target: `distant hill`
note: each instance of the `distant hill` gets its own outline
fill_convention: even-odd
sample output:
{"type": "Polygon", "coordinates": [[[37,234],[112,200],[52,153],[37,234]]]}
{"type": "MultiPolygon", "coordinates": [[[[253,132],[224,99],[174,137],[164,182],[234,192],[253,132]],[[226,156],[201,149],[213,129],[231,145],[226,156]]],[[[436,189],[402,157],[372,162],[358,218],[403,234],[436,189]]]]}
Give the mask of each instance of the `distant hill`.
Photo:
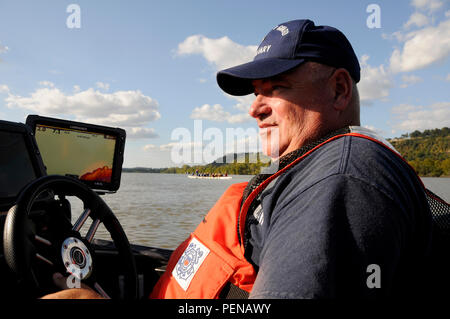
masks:
{"type": "Polygon", "coordinates": [[[261,167],[266,166],[270,163],[270,158],[260,153],[240,153],[238,154],[228,154],[206,165],[193,165],[195,166],[184,165],[178,168],[173,167],[160,171],[163,173],[179,173],[183,174],[188,173],[194,173],[197,169],[199,173],[221,174],[236,175],[255,175],[260,173],[261,167]]]}
{"type": "Polygon", "coordinates": [[[432,176],[436,177],[443,176],[450,176],[450,130],[447,126],[441,129],[426,130],[422,132],[418,131],[417,130],[411,133],[402,135],[400,138],[388,139],[389,142],[397,149],[420,176],[432,176]]]}
{"type": "MultiPolygon", "coordinates": [[[[447,126],[441,129],[426,130],[422,132],[416,130],[415,132],[404,134],[398,138],[388,139],[389,142],[397,149],[420,176],[450,176],[450,130],[447,126]]],[[[254,175],[260,173],[261,167],[268,166],[270,162],[270,158],[260,153],[241,153],[237,154],[228,154],[206,165],[200,165],[165,168],[124,168],[123,172],[169,173],[175,173],[182,174],[195,172],[197,170],[201,173],[213,173],[233,175],[254,175]]]]}

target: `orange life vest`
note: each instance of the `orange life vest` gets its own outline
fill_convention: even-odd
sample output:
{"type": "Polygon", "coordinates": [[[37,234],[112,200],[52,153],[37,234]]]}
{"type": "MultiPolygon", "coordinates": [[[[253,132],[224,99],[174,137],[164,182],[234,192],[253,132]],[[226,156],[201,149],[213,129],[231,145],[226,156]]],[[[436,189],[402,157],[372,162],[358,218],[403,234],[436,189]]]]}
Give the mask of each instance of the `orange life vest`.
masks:
{"type": "Polygon", "coordinates": [[[354,136],[369,139],[391,150],[399,157],[403,159],[387,142],[383,142],[373,136],[354,132],[336,135],[313,148],[262,182],[246,199],[241,208],[241,202],[247,182],[232,185],[225,192],[194,231],[171,255],[166,270],[153,289],[150,298],[161,299],[213,299],[218,298],[221,291],[228,282],[250,293],[257,274],[253,267],[244,256],[244,247],[242,243],[247,212],[254,198],[267,187],[269,183],[318,148],[338,138],[345,136],[354,136]]]}
{"type": "Polygon", "coordinates": [[[165,272],[154,288],[150,298],[205,298],[209,299],[217,298],[222,288],[228,281],[242,289],[250,292],[256,275],[252,265],[245,259],[237,237],[237,217],[239,213],[242,195],[247,183],[233,184],[229,187],[190,236],[172,253],[165,272]]]}

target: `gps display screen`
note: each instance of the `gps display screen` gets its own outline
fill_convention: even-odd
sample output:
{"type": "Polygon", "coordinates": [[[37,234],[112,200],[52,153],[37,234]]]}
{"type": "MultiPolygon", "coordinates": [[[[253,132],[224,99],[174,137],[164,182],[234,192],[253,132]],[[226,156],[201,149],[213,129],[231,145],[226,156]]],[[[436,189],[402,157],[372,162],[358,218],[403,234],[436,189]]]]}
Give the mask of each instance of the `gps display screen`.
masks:
{"type": "Polygon", "coordinates": [[[35,137],[44,163],[47,169],[47,174],[50,175],[54,174],[70,176],[77,178],[84,181],[94,182],[111,183],[113,165],[116,142],[116,137],[111,135],[95,132],[90,132],[75,128],[65,128],[56,126],[37,124],[35,130],[35,137]]]}

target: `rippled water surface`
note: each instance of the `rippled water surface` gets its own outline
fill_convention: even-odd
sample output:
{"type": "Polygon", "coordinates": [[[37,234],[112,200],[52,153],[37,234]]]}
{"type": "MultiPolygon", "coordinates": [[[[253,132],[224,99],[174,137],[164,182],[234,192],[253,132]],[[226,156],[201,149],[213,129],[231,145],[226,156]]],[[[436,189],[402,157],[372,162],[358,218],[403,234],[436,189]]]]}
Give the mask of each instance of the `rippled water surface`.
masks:
{"type": "Polygon", "coordinates": [[[428,188],[437,195],[439,196],[448,202],[450,202],[450,178],[437,178],[427,177],[423,177],[421,178],[427,188],[428,188]]]}
{"type": "MultiPolygon", "coordinates": [[[[175,248],[192,232],[221,195],[233,183],[249,181],[252,176],[243,175],[235,176],[230,180],[190,179],[185,175],[175,174],[127,173],[123,173],[118,193],[101,196],[116,215],[123,227],[131,243],[171,249],[175,248]]],[[[70,199],[73,213],[72,221],[74,222],[82,210],[82,204],[77,200],[70,199]]],[[[106,229],[101,225],[95,238],[109,239],[106,229]]],[[[83,226],[83,230],[88,229],[89,224],[83,226]]]]}
{"type": "MultiPolygon", "coordinates": [[[[231,180],[189,179],[184,175],[170,174],[122,173],[121,187],[118,192],[114,194],[104,195],[103,198],[116,215],[123,227],[131,243],[164,248],[174,249],[191,233],[228,186],[234,183],[249,181],[252,176],[243,175],[235,176],[231,180]]],[[[422,178],[426,186],[443,198],[450,202],[450,178],[422,178]]],[[[73,223],[82,210],[80,202],[72,199],[73,223]]],[[[106,230],[101,226],[97,232],[96,238],[110,239],[106,230]]],[[[85,232],[89,225],[82,227],[85,232]]]]}

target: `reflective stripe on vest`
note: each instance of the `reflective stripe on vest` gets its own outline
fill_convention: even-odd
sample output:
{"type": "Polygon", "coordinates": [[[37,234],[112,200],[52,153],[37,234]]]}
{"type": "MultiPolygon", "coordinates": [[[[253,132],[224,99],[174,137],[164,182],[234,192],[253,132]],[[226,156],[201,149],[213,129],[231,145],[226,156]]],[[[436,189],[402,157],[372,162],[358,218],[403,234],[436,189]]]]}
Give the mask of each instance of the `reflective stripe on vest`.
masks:
{"type": "Polygon", "coordinates": [[[353,131],[353,132],[336,135],[323,142],[296,159],[288,165],[265,180],[247,197],[241,208],[243,193],[247,183],[241,183],[230,186],[220,198],[195,230],[171,255],[166,270],[153,289],[150,298],[184,298],[211,299],[218,298],[221,291],[228,282],[250,293],[256,278],[256,273],[253,267],[244,256],[244,245],[237,238],[243,239],[247,212],[253,200],[276,178],[298,163],[304,158],[322,146],[341,137],[350,136],[364,138],[378,143],[406,162],[398,153],[381,139],[353,131]],[[238,220],[240,237],[238,237],[237,230],[238,220]]]}

